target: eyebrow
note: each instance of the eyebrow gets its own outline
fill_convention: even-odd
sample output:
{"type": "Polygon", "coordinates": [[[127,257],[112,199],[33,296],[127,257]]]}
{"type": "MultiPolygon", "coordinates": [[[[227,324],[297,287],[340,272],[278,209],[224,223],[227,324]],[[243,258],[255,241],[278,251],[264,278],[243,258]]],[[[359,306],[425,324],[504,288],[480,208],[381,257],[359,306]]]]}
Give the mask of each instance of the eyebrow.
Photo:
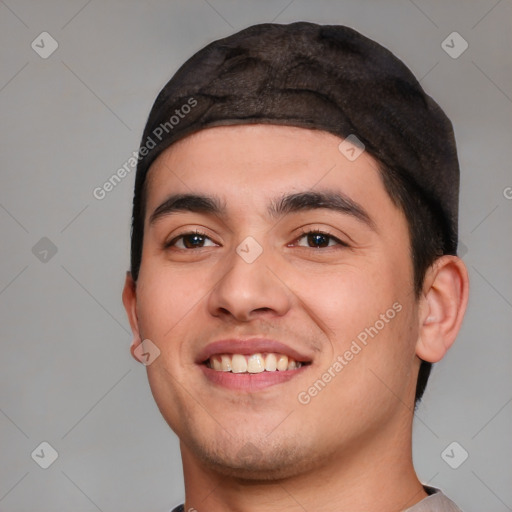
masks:
{"type": "MultiPolygon", "coordinates": [[[[271,200],[268,206],[267,211],[270,217],[276,219],[288,214],[319,209],[326,209],[351,216],[362,222],[376,232],[376,225],[368,213],[361,205],[342,193],[330,191],[318,191],[316,192],[302,192],[285,195],[271,200]]],[[[161,218],[179,212],[187,212],[208,214],[220,217],[226,216],[227,210],[225,202],[216,196],[189,193],[187,194],[174,194],[166,198],[152,213],[149,220],[150,226],[161,218]]]]}

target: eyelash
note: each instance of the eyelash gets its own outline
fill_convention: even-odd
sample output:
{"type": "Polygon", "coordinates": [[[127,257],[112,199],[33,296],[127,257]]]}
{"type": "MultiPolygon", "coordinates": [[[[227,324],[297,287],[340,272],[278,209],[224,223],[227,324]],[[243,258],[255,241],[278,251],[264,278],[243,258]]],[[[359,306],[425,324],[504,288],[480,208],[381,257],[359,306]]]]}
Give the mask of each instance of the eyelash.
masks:
{"type": "MultiPolygon", "coordinates": [[[[347,243],[339,239],[329,232],[320,230],[302,230],[301,233],[294,241],[300,240],[303,236],[315,234],[323,235],[333,240],[343,247],[351,247],[347,243]]],[[[164,249],[168,249],[174,245],[177,241],[187,236],[196,235],[210,239],[210,237],[205,233],[199,230],[196,230],[192,232],[186,232],[179,235],[174,238],[168,242],[164,243],[164,249]]],[[[321,249],[321,247],[306,247],[312,249],[321,249]]],[[[179,250],[189,251],[194,249],[180,249],[179,250]]],[[[330,245],[325,248],[332,248],[330,245]]]]}

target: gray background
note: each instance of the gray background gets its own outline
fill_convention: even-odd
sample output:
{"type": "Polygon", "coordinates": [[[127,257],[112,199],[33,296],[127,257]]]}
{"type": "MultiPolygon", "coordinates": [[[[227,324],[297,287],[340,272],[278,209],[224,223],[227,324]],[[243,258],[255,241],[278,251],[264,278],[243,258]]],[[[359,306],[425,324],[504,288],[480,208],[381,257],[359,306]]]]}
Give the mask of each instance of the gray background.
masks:
{"type": "Polygon", "coordinates": [[[144,123],[156,95],[180,64],[204,44],[255,23],[270,21],[285,23],[301,20],[350,25],[389,48],[407,64],[454,122],[462,173],[460,217],[461,249],[470,272],[471,294],[468,312],[458,341],[443,362],[436,366],[414,426],[415,465],[422,480],[443,488],[466,512],[499,512],[512,510],[512,391],[510,380],[512,356],[511,198],[510,142],[512,111],[512,4],[510,0],[468,1],[260,1],[201,0],[185,1],[0,1],[1,72],[0,76],[1,148],[0,226],[2,235],[0,277],[1,356],[0,361],[0,511],[167,511],[183,499],[182,471],[177,440],[160,415],[148,388],[145,368],[130,357],[131,334],[120,297],[128,260],[133,171],[101,201],[92,195],[138,148],[144,123]],[[455,440],[469,453],[469,458],[455,470],[440,457],[444,449],[455,440]],[[59,453],[50,468],[42,470],[30,455],[45,440],[59,453]],[[449,57],[440,44],[455,30],[470,44],[459,58],[449,57]],[[41,58],[30,45],[45,30],[60,44],[48,59],[41,58]]]}

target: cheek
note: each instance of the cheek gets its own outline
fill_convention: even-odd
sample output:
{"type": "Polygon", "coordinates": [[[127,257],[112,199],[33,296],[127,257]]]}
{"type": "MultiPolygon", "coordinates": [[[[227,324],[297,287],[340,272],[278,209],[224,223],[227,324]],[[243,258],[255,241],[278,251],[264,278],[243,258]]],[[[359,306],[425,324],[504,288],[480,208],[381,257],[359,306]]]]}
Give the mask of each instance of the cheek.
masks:
{"type": "Polygon", "coordinates": [[[295,280],[297,284],[295,288],[297,295],[305,305],[323,321],[335,337],[345,341],[348,337],[357,335],[359,331],[378,320],[380,315],[386,312],[398,298],[399,288],[387,269],[383,269],[386,263],[381,260],[379,265],[346,265],[318,273],[303,273],[295,280]]]}
{"type": "Polygon", "coordinates": [[[155,266],[155,269],[145,269],[140,275],[138,286],[138,311],[141,334],[145,337],[163,343],[174,337],[187,315],[193,313],[194,307],[199,306],[201,298],[205,296],[206,291],[201,288],[201,280],[195,279],[190,275],[155,266]]]}
{"type": "MultiPolygon", "coordinates": [[[[349,378],[341,387],[346,390],[358,389],[360,394],[369,393],[375,386],[385,389],[370,371],[382,377],[393,388],[403,384],[414,354],[414,320],[410,284],[407,278],[391,260],[387,261],[381,257],[378,262],[356,267],[347,265],[322,275],[303,274],[296,289],[298,297],[311,311],[310,316],[322,326],[332,344],[332,351],[325,351],[322,361],[323,370],[330,368],[337,357],[347,355],[344,359],[342,374],[349,378]]],[[[375,397],[381,393],[370,392],[375,397]]]]}

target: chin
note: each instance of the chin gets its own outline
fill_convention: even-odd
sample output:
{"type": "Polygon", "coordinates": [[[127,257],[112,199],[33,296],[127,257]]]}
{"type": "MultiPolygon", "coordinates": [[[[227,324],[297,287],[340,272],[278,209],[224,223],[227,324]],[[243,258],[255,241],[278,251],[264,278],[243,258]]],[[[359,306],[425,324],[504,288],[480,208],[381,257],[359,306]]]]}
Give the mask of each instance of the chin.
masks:
{"type": "Polygon", "coordinates": [[[235,443],[227,441],[228,446],[206,446],[196,442],[188,443],[189,447],[197,460],[210,469],[221,475],[243,481],[272,481],[289,478],[310,470],[316,465],[318,457],[313,457],[307,454],[305,448],[299,449],[297,440],[291,440],[287,447],[283,444],[277,446],[271,445],[265,440],[253,443],[249,441],[236,444],[242,448],[234,448],[235,443]]]}

